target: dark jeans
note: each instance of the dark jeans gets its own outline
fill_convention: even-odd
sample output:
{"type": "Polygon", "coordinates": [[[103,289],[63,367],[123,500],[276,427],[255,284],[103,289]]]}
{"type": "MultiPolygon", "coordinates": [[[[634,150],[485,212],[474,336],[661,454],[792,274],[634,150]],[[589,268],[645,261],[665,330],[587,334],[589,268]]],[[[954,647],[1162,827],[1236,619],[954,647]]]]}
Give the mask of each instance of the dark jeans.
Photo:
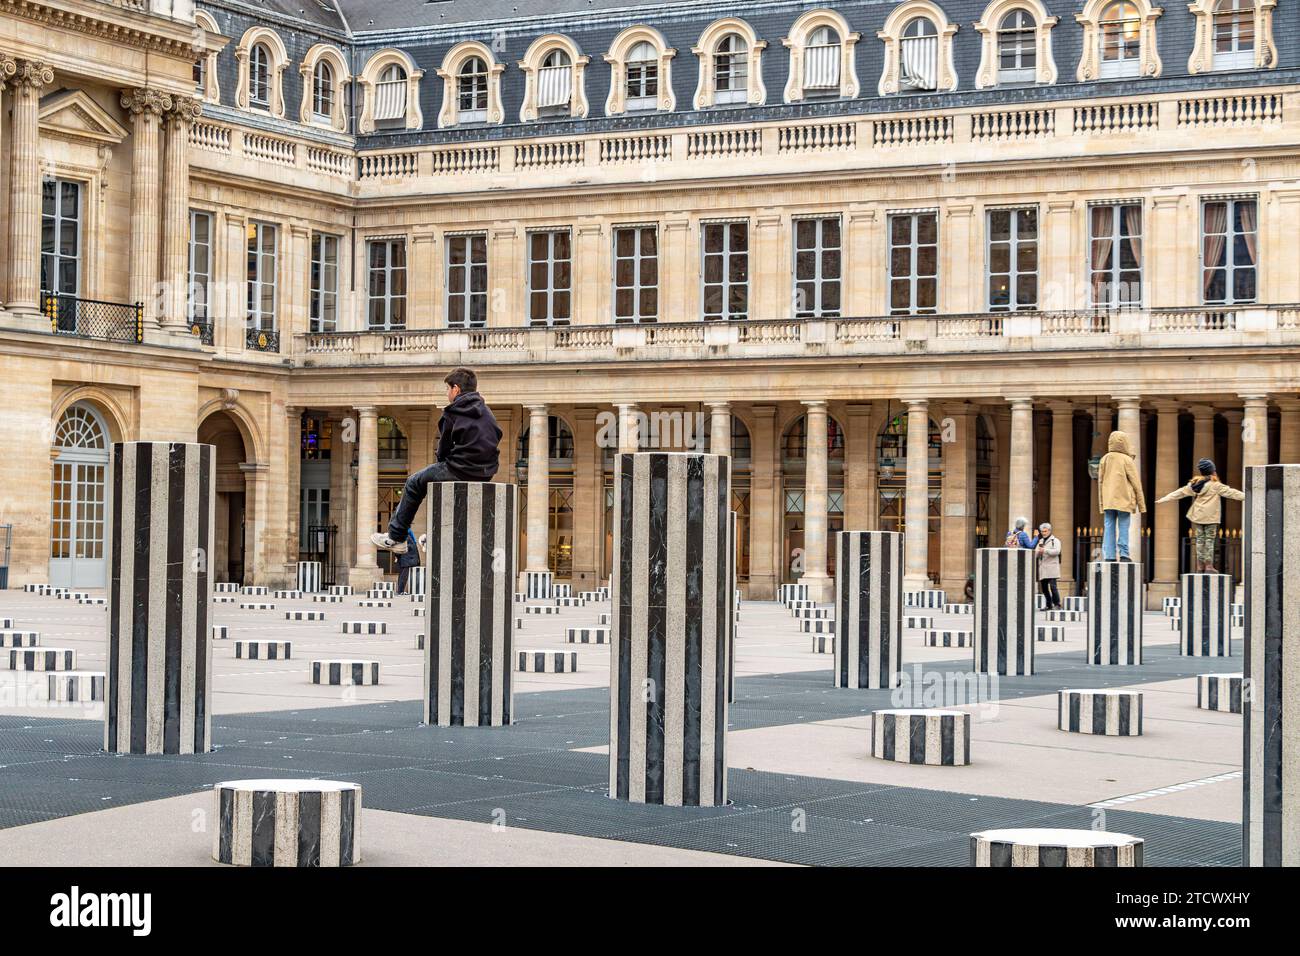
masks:
{"type": "Polygon", "coordinates": [[[457,480],[450,472],[446,465],[440,462],[436,462],[426,468],[409,476],[404,486],[402,497],[390,520],[388,535],[391,540],[399,542],[405,540],[411,524],[418,509],[425,499],[427,492],[427,485],[431,482],[439,483],[457,480]]]}
{"type": "Polygon", "coordinates": [[[1048,578],[1040,580],[1040,588],[1049,609],[1059,609],[1061,605],[1059,593],[1057,585],[1057,579],[1048,578]]]}

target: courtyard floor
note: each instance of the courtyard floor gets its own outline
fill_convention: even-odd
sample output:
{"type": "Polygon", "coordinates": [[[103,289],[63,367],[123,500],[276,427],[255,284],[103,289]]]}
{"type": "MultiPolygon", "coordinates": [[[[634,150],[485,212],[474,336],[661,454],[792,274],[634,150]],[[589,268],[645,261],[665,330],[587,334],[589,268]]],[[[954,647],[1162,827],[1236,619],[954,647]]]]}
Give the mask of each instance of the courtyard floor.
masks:
{"type": "MultiPolygon", "coordinates": [[[[995,700],[958,705],[974,713],[969,767],[913,767],[870,757],[870,712],[883,707],[910,706],[885,691],[835,690],[830,655],[815,653],[787,609],[773,602],[743,602],[736,646],[737,683],[728,739],[730,807],[703,809],[629,805],[608,798],[608,646],[565,644],[565,627],[594,625],[608,602],[525,617],[516,648],[577,650],[579,670],[570,674],[514,674],[516,723],[506,728],[436,728],[419,725],[423,653],[415,645],[424,623],[400,595],[389,609],[359,608],[357,595],[334,605],[305,598],[287,601],[264,597],[276,610],[239,610],[237,604],[214,604],[214,621],[230,628],[213,652],[214,753],[195,756],[123,757],[103,754],[103,706],[45,702],[43,676],[11,672],[0,659],[0,865],[212,865],[212,783],[241,778],[326,777],[362,784],[364,865],[966,865],[970,832],[999,827],[1097,827],[1144,837],[1147,865],[1237,866],[1240,862],[1242,717],[1196,708],[1196,674],[1241,671],[1239,630],[1231,659],[1181,657],[1168,618],[1148,611],[1143,665],[1101,668],[1084,665],[1084,622],[1067,623],[1065,642],[1037,643],[1037,675],[999,680],[995,700]],[[1057,689],[1122,686],[1144,690],[1143,736],[1123,738],[1064,733],[1056,729],[1057,689]],[[381,662],[380,685],[341,688],[312,685],[310,661],[322,658],[365,658],[381,662]],[[234,641],[240,638],[291,640],[291,660],[235,660],[234,641]],[[343,620],[384,620],[387,635],[342,635],[343,620]],[[324,622],[286,622],[284,610],[325,610],[324,622]]],[[[0,592],[0,617],[41,634],[41,645],[76,649],[78,670],[105,671],[104,607],[9,590],[0,592]]],[[[909,675],[959,674],[970,669],[970,650],[925,647],[921,630],[906,630],[902,659],[909,675]]],[[[935,627],[970,629],[971,617],[934,613],[935,627]]]]}

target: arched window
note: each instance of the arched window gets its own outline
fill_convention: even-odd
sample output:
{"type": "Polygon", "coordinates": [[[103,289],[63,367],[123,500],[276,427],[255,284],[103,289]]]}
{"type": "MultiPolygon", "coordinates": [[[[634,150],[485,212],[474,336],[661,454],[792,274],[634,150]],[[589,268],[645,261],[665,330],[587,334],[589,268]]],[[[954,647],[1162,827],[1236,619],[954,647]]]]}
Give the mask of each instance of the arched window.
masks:
{"type": "Polygon", "coordinates": [[[838,33],[829,26],[819,26],[810,34],[804,53],[804,90],[807,95],[840,95],[841,40],[838,33]]]}
{"type": "Polygon", "coordinates": [[[747,102],[748,94],[748,45],[744,38],[737,34],[733,33],[724,36],[717,46],[714,58],[714,75],[715,103],[720,104],[747,102]]]}
{"type": "Polygon", "coordinates": [[[483,122],[487,119],[489,77],[487,65],[483,59],[477,56],[471,56],[464,61],[459,70],[457,77],[457,117],[459,122],[483,122]]]}
{"type": "Polygon", "coordinates": [[[1245,69],[1255,66],[1255,0],[1218,0],[1214,7],[1213,22],[1213,63],[1215,69],[1245,69]]]}
{"type": "Polygon", "coordinates": [[[270,109],[271,89],[271,53],[263,43],[257,43],[251,49],[249,63],[248,90],[249,103],[254,106],[270,109]]]}
{"type": "Polygon", "coordinates": [[[1003,84],[1031,83],[1035,81],[1037,69],[1036,38],[1035,21],[1028,11],[1021,7],[1006,13],[998,27],[998,83],[1003,84]]]}
{"type": "Polygon", "coordinates": [[[563,49],[554,49],[546,54],[537,73],[537,107],[541,115],[569,115],[572,92],[572,61],[563,49]]]}
{"type": "Polygon", "coordinates": [[[317,118],[328,121],[332,120],[334,110],[336,91],[336,86],[333,66],[322,58],[316,65],[313,75],[313,113],[317,118]]]}
{"type": "Polygon", "coordinates": [[[69,407],[60,418],[54,434],[51,498],[50,582],[58,586],[101,587],[105,585],[104,544],[106,521],[106,467],[108,459],[108,434],[103,418],[87,404],[77,403],[69,407]]]}
{"type": "Polygon", "coordinates": [[[934,24],[928,17],[915,17],[904,27],[900,48],[900,75],[902,88],[923,91],[930,91],[938,89],[939,36],[934,24]]]}
{"type": "Polygon", "coordinates": [[[384,67],[375,86],[375,102],[374,119],[377,125],[394,126],[404,126],[406,121],[408,80],[406,71],[398,64],[394,63],[384,67]]]}
{"type": "Polygon", "coordinates": [[[626,66],[626,107],[628,111],[656,109],[658,104],[659,80],[658,54],[653,45],[644,40],[637,43],[629,53],[626,66]]]}
{"type": "Polygon", "coordinates": [[[1140,71],[1142,20],[1135,5],[1127,0],[1119,0],[1105,8],[1100,20],[1101,66],[1100,75],[1104,78],[1130,77],[1139,75],[1140,71]]]}
{"type": "MultiPolygon", "coordinates": [[[[807,420],[806,416],[801,416],[790,425],[783,439],[783,460],[803,460],[806,456],[807,435],[806,437],[807,420]]],[[[832,461],[842,461],[844,456],[844,433],[836,419],[827,415],[827,447],[828,459],[832,461]]]]}

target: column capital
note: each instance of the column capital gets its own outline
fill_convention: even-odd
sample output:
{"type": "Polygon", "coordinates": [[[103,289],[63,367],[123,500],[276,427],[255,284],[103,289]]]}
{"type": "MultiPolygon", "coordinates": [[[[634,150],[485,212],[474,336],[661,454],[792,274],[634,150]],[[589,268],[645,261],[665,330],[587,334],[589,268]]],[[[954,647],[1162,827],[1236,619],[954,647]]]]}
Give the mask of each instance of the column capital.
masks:
{"type": "Polygon", "coordinates": [[[1142,399],[1138,396],[1114,396],[1114,400],[1117,410],[1125,410],[1140,409],[1142,399]]]}
{"type": "MultiPolygon", "coordinates": [[[[633,410],[638,408],[638,404],[634,402],[625,402],[621,403],[615,403],[614,407],[619,410],[633,410]]],[[[536,406],[525,406],[531,409],[536,406]]],[[[544,408],[546,406],[539,406],[544,408]]]]}
{"type": "Polygon", "coordinates": [[[729,411],[731,407],[730,401],[707,401],[703,403],[707,408],[714,410],[720,410],[729,411]]]}
{"type": "Polygon", "coordinates": [[[1182,410],[1182,404],[1176,400],[1164,398],[1166,399],[1156,399],[1151,403],[1155,411],[1161,415],[1167,415],[1171,414],[1176,415],[1180,414],[1182,410]]]}
{"type": "Polygon", "coordinates": [[[1289,411],[1300,411],[1300,397],[1292,395],[1286,395],[1275,398],[1275,402],[1280,410],[1289,411]]]}
{"type": "Polygon", "coordinates": [[[805,406],[809,412],[819,412],[823,414],[827,413],[828,409],[828,404],[826,400],[802,400],[801,404],[805,406]]]}
{"type": "Polygon", "coordinates": [[[167,122],[172,126],[187,128],[202,114],[203,102],[195,97],[177,96],[172,96],[172,105],[166,116],[167,122]]]}
{"type": "Polygon", "coordinates": [[[1239,396],[1246,407],[1257,406],[1262,405],[1267,406],[1269,400],[1267,395],[1261,394],[1244,394],[1239,396]]]}
{"type": "Polygon", "coordinates": [[[1013,411],[1026,409],[1033,410],[1034,402],[1034,398],[1023,396],[1018,397],[1008,396],[1006,400],[1013,411]]]}
{"type": "Polygon", "coordinates": [[[28,60],[14,61],[15,69],[11,81],[15,89],[27,89],[38,93],[44,87],[54,83],[54,72],[52,67],[40,61],[28,60]]]}
{"type": "Polygon", "coordinates": [[[530,417],[534,417],[546,416],[548,413],[548,406],[545,404],[528,404],[523,407],[528,410],[530,414],[530,417]]]}
{"type": "Polygon", "coordinates": [[[1072,415],[1076,407],[1075,403],[1069,399],[1050,399],[1045,403],[1047,407],[1053,414],[1072,415]]]}
{"type": "Polygon", "coordinates": [[[905,398],[900,401],[911,408],[915,408],[928,410],[929,404],[929,400],[924,398],[905,398]]]}
{"type": "Polygon", "coordinates": [[[1196,418],[1211,418],[1216,414],[1216,410],[1214,406],[1205,404],[1195,404],[1187,406],[1187,410],[1196,418]]]}
{"type": "Polygon", "coordinates": [[[3,90],[8,79],[14,76],[17,70],[17,62],[11,57],[0,52],[0,90],[3,90]]]}
{"type": "Polygon", "coordinates": [[[173,107],[173,97],[169,94],[155,89],[141,88],[137,88],[124,92],[120,95],[120,105],[134,116],[143,116],[152,115],[156,117],[170,111],[173,107]]]}
{"type": "Polygon", "coordinates": [[[378,407],[374,405],[359,405],[353,408],[362,418],[374,417],[378,417],[378,407]]]}

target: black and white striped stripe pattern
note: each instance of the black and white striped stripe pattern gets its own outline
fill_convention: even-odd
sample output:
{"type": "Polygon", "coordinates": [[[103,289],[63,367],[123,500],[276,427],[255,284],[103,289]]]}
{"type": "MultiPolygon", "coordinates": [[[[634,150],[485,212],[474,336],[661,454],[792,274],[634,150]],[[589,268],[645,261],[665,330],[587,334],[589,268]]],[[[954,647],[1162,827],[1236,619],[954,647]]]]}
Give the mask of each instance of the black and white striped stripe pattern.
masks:
{"type": "Polygon", "coordinates": [[[110,458],[111,485],[108,600],[107,701],[105,712],[105,749],[111,753],[152,754],[205,753],[211,749],[211,666],[209,564],[214,532],[215,487],[214,448],[210,445],[157,442],[114,443],[110,458]]]}
{"type": "Polygon", "coordinates": [[[1062,602],[1063,609],[1072,611],[1085,612],[1089,611],[1089,598],[1087,595],[1081,596],[1075,595],[1063,597],[1062,602]]]}
{"type": "Polygon", "coordinates": [[[427,568],[422,565],[411,568],[408,580],[409,592],[413,600],[421,599],[427,594],[427,568]]]}
{"type": "Polygon", "coordinates": [[[7,629],[0,631],[0,648],[34,647],[40,645],[40,632],[7,629]]]}
{"type": "Polygon", "coordinates": [[[970,604],[956,604],[948,603],[943,605],[942,609],[943,613],[950,614],[956,614],[973,615],[974,607],[970,604]]]}
{"type": "Polygon", "coordinates": [[[829,619],[806,619],[799,622],[801,632],[805,633],[822,634],[836,634],[836,621],[829,619]]]}
{"type": "Polygon", "coordinates": [[[610,612],[602,612],[598,614],[597,625],[604,626],[609,626],[611,623],[611,616],[610,612]]]}
{"type": "Polygon", "coordinates": [[[354,592],[353,586],[349,585],[330,585],[327,592],[332,595],[351,596],[354,592]]]}
{"type": "Polygon", "coordinates": [[[264,660],[286,660],[291,658],[292,642],[279,640],[248,640],[243,639],[234,641],[235,659],[264,660]]]}
{"type": "Polygon", "coordinates": [[[1162,599],[1162,612],[1167,616],[1179,616],[1181,605],[1181,597],[1166,597],[1162,599]]]}
{"type": "Polygon", "coordinates": [[[739,593],[736,587],[736,564],[735,560],[737,516],[735,510],[727,510],[727,534],[724,554],[727,567],[727,593],[730,597],[730,608],[726,623],[727,662],[727,701],[729,705],[735,702],[735,640],[739,617],[739,593]]]}
{"type": "Polygon", "coordinates": [[[332,594],[313,594],[312,601],[316,603],[343,603],[344,599],[344,595],[332,594]]]}
{"type": "Polygon", "coordinates": [[[932,629],[925,632],[925,642],[926,646],[959,647],[968,647],[973,643],[973,632],[962,630],[942,630],[932,629]]]}
{"type": "Polygon", "coordinates": [[[48,700],[55,702],[99,702],[105,699],[106,676],[103,672],[72,671],[47,674],[47,690],[48,700]]]}
{"type": "Polygon", "coordinates": [[[396,587],[395,582],[391,581],[375,581],[368,590],[367,595],[373,597],[393,597],[395,593],[396,587]]]}
{"type": "Polygon", "coordinates": [[[601,599],[599,592],[595,591],[583,591],[578,593],[577,598],[585,603],[590,602],[599,602],[601,599]]]}
{"type": "Polygon", "coordinates": [[[23,593],[29,593],[44,594],[46,589],[48,588],[48,585],[35,583],[28,583],[23,586],[23,593]]]}
{"type": "Polygon", "coordinates": [[[552,673],[567,673],[576,672],[578,668],[578,657],[576,651],[551,650],[521,650],[516,650],[516,669],[521,672],[552,673]]]}
{"type": "Polygon", "coordinates": [[[284,611],[285,620],[300,621],[322,621],[326,619],[326,614],[324,611],[302,610],[296,610],[294,611],[284,611]]]}
{"type": "Polygon", "coordinates": [[[238,593],[240,589],[240,585],[235,582],[220,582],[215,584],[214,589],[214,593],[238,593]]]}
{"type": "Polygon", "coordinates": [[[9,669],[17,671],[63,671],[76,670],[76,651],[72,649],[42,647],[40,648],[10,648],[9,653],[9,669]]]}
{"type": "Polygon", "coordinates": [[[1300,551],[1300,464],[1252,466],[1245,469],[1243,513],[1245,634],[1243,675],[1248,684],[1244,703],[1243,862],[1249,866],[1296,866],[1300,864],[1300,760],[1294,744],[1300,737],[1300,709],[1294,705],[1300,690],[1300,551]]]}
{"type": "Polygon", "coordinates": [[[835,653],[835,635],[813,635],[811,647],[813,653],[835,653]]]}
{"type": "Polygon", "coordinates": [[[303,596],[302,592],[298,590],[275,590],[271,596],[278,600],[300,600],[303,596]]]}
{"type": "Polygon", "coordinates": [[[715,806],[726,804],[726,749],[729,652],[727,637],[733,597],[727,552],[730,496],[730,458],[710,454],[650,452],[616,455],[614,476],[612,610],[614,619],[610,658],[610,796],[632,802],[685,806],[715,806]]]}
{"type": "Polygon", "coordinates": [[[268,595],[270,590],[268,586],[261,586],[247,585],[242,588],[242,593],[249,596],[264,596],[268,595]]]}
{"type": "Polygon", "coordinates": [[[1175,614],[1168,618],[1172,630],[1181,632],[1181,615],[1175,614]]]}
{"type": "Polygon", "coordinates": [[[1034,628],[1035,608],[1034,553],[1027,549],[985,548],[976,550],[974,669],[977,673],[996,673],[1006,676],[1028,676],[1034,673],[1034,628]]]}
{"type": "Polygon", "coordinates": [[[807,608],[801,608],[792,610],[792,617],[797,620],[824,618],[834,618],[834,612],[832,608],[824,607],[811,607],[807,608]]]}
{"type": "Polygon", "coordinates": [[[335,867],[352,865],[361,862],[361,826],[362,790],[358,784],[324,780],[267,779],[224,782],[214,785],[217,825],[213,845],[213,859],[220,863],[259,867],[335,867]]]}
{"type": "Polygon", "coordinates": [[[297,565],[297,590],[307,594],[317,593],[321,590],[323,578],[322,571],[322,563],[318,561],[299,561],[297,565]]]}
{"type": "Polygon", "coordinates": [[[366,685],[377,685],[380,681],[380,665],[378,661],[370,660],[336,660],[312,660],[311,665],[311,680],[313,684],[337,686],[366,685]]]}
{"type": "Polygon", "coordinates": [[[553,583],[551,589],[552,597],[562,597],[567,598],[572,597],[572,585],[569,583],[553,583]]]}
{"type": "Polygon", "coordinates": [[[557,614],[560,612],[560,608],[554,605],[525,605],[522,609],[525,614],[531,614],[544,615],[557,614]]]}
{"type": "Polygon", "coordinates": [[[1202,709],[1222,711],[1239,714],[1243,712],[1243,673],[1201,674],[1197,676],[1197,706],[1202,709]]]}
{"type": "Polygon", "coordinates": [[[582,607],[586,605],[586,601],[579,597],[560,596],[553,599],[556,607],[582,607]]]}
{"type": "Polygon", "coordinates": [[[875,758],[903,763],[937,766],[962,766],[970,763],[970,714],[963,711],[935,709],[874,710],[871,716],[871,755],[875,758]]]}
{"type": "Polygon", "coordinates": [[[1060,610],[1049,610],[1043,612],[1044,619],[1053,622],[1077,622],[1084,619],[1086,612],[1062,609],[1060,610]]]}
{"type": "Polygon", "coordinates": [[[794,584],[782,584],[779,589],[778,594],[778,601],[789,606],[790,602],[797,601],[806,601],[810,600],[809,586],[806,584],[792,583],[794,584]]]}
{"type": "Polygon", "coordinates": [[[260,602],[241,602],[238,607],[242,610],[264,611],[276,609],[276,605],[272,603],[260,602]]]}
{"type": "Polygon", "coordinates": [[[902,581],[902,534],[894,531],[840,531],[835,538],[835,610],[842,627],[835,649],[835,686],[877,691],[897,687],[902,665],[902,613],[904,606],[902,581]]]}
{"type": "Polygon", "coordinates": [[[1231,656],[1229,608],[1233,585],[1232,576],[1227,574],[1188,573],[1180,577],[1180,653],[1185,656],[1231,656]]]}
{"type": "MultiPolygon", "coordinates": [[[[1094,665],[1136,665],[1142,663],[1143,643],[1142,627],[1146,593],[1141,564],[1134,562],[1098,561],[1087,564],[1088,588],[1087,663],[1094,665]]],[[[1059,620],[1062,613],[1079,613],[1071,611],[1048,613],[1048,620],[1059,620]]]]}
{"type": "Polygon", "coordinates": [[[526,600],[546,600],[553,597],[553,571],[524,571],[524,594],[526,600]]]}
{"type": "Polygon", "coordinates": [[[107,606],[107,596],[83,596],[76,601],[80,605],[92,605],[97,606],[102,605],[107,606]]]}
{"type": "Polygon", "coordinates": [[[14,629],[14,620],[10,618],[0,618],[0,630],[14,629]]]}
{"type": "Polygon", "coordinates": [[[363,599],[358,602],[357,606],[361,608],[392,608],[392,601],[389,599],[363,599]]]}
{"type": "Polygon", "coordinates": [[[1230,604],[1231,622],[1231,627],[1245,627],[1245,612],[1243,604],[1230,604]]]}
{"type": "MultiPolygon", "coordinates": [[[[423,605],[418,607],[414,608],[412,612],[414,617],[421,618],[426,616],[427,610],[423,605]]],[[[421,600],[423,600],[423,596],[421,596],[421,600]]]]}
{"type": "Polygon", "coordinates": [[[227,625],[216,625],[212,625],[211,636],[213,640],[225,640],[229,638],[229,630],[227,625]]]}
{"type": "Polygon", "coordinates": [[[583,628],[571,627],[566,629],[566,643],[607,644],[610,640],[610,627],[595,627],[583,628]]]}
{"type": "Polygon", "coordinates": [[[925,590],[905,592],[905,606],[909,608],[923,608],[940,609],[947,602],[946,593],[940,589],[923,589],[925,590]]]}
{"type": "Polygon", "coordinates": [[[425,628],[427,637],[424,664],[424,719],[431,725],[499,726],[511,724],[513,715],[512,659],[516,549],[517,486],[503,483],[453,482],[430,485],[427,503],[429,526],[426,557],[428,564],[425,628]]]}
{"type": "Polygon", "coordinates": [[[386,622],[378,621],[344,621],[342,624],[342,633],[347,634],[387,634],[386,622]]]}
{"type": "Polygon", "coordinates": [[[1129,835],[1095,830],[1032,828],[994,830],[970,834],[970,865],[974,867],[1050,867],[1054,868],[1079,867],[1143,867],[1143,840],[1129,835]]]}
{"type": "Polygon", "coordinates": [[[1063,625],[1058,624],[1036,625],[1036,640],[1042,642],[1060,642],[1065,640],[1065,629],[1063,625]]]}
{"type": "Polygon", "coordinates": [[[1069,732],[1110,736],[1138,736],[1142,734],[1143,694],[1138,691],[1115,689],[1094,689],[1076,690],[1066,689],[1058,691],[1058,729],[1069,732]]]}
{"type": "Polygon", "coordinates": [[[933,615],[907,615],[904,619],[905,627],[909,629],[924,629],[932,627],[934,623],[933,615]]]}
{"type": "Polygon", "coordinates": [[[213,603],[222,604],[231,604],[236,602],[236,597],[232,595],[217,595],[212,598],[213,603]]]}

